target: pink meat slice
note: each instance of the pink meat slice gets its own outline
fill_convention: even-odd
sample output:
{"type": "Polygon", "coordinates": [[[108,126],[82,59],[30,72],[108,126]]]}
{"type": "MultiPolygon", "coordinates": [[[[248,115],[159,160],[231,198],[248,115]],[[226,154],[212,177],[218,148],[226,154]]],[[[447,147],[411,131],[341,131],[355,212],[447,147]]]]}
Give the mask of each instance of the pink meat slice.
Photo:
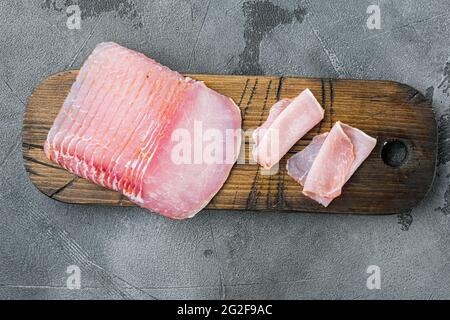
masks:
{"type": "Polygon", "coordinates": [[[303,186],[309,171],[316,157],[326,138],[328,134],[327,132],[322,134],[315,136],[312,140],[310,144],[301,151],[297,153],[293,156],[287,161],[287,170],[289,175],[294,178],[297,182],[303,186]]]}
{"type": "Polygon", "coordinates": [[[311,143],[304,149],[289,159],[287,164],[288,174],[303,186],[303,193],[326,207],[337,197],[341,194],[343,186],[350,178],[370,154],[376,145],[376,139],[371,137],[359,129],[352,127],[341,122],[337,122],[329,133],[325,133],[314,137],[311,143]]]}
{"type": "Polygon", "coordinates": [[[274,165],[285,155],[294,144],[323,119],[324,115],[324,111],[310,90],[306,89],[293,99],[285,100],[281,100],[272,107],[267,120],[262,126],[256,129],[253,135],[255,143],[253,150],[253,156],[254,160],[266,169],[270,169],[274,165]]]}
{"type": "Polygon", "coordinates": [[[260,127],[256,128],[253,132],[252,137],[255,143],[256,146],[262,138],[266,131],[280,114],[285,110],[287,106],[291,103],[292,99],[282,99],[276,103],[272,106],[269,112],[269,115],[267,119],[260,127]]]}
{"type": "Polygon", "coordinates": [[[114,43],[100,43],[85,62],[48,135],[44,148],[47,157],[73,173],[105,187],[119,191],[138,205],[171,218],[181,219],[193,216],[205,206],[224,184],[237,157],[240,144],[240,135],[234,133],[241,128],[240,111],[231,99],[211,90],[202,83],[185,77],[139,53],[114,43]],[[194,163],[189,159],[180,164],[173,156],[173,149],[181,142],[172,140],[175,132],[182,130],[185,134],[185,150],[195,153],[194,148],[207,148],[209,142],[201,136],[194,138],[194,124],[199,124],[204,131],[214,131],[219,140],[214,143],[215,156],[212,161],[204,161],[201,153],[201,161],[194,163]],[[232,132],[232,143],[224,143],[228,131],[232,132]]]}

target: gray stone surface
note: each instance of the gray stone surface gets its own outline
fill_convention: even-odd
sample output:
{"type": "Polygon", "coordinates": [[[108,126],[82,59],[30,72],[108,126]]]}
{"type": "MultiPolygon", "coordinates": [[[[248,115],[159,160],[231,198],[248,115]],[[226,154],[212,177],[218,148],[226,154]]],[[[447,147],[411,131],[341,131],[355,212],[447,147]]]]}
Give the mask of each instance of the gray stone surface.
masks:
{"type": "Polygon", "coordinates": [[[450,187],[450,96],[450,3],[446,1],[388,0],[373,1],[381,8],[381,30],[368,30],[366,9],[373,2],[364,0],[318,1],[184,1],[90,1],[36,0],[0,2],[0,214],[0,298],[74,298],[330,298],[450,298],[450,187]],[[38,83],[53,72],[79,67],[98,41],[114,41],[142,52],[179,71],[230,74],[242,73],[395,80],[414,86],[432,99],[440,130],[439,163],[433,189],[422,203],[409,214],[394,216],[320,215],[275,212],[267,213],[204,211],[188,221],[171,221],[138,208],[109,208],[63,204],[47,198],[31,184],[24,169],[20,151],[22,118],[27,98],[38,83]],[[80,31],[66,28],[66,6],[78,1],[83,15],[80,31]],[[74,264],[82,270],[82,287],[79,291],[66,289],[66,267],[74,264]],[[368,290],[366,285],[368,265],[377,265],[382,269],[381,290],[368,290]]]}

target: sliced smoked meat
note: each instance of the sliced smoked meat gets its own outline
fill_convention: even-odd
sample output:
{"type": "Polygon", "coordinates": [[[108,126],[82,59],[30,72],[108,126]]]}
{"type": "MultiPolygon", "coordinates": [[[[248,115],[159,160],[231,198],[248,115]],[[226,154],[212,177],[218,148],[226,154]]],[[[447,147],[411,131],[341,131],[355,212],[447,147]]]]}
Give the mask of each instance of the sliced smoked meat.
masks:
{"type": "Polygon", "coordinates": [[[329,133],[322,133],[324,134],[317,135],[312,139],[311,143],[300,152],[297,153],[293,156],[287,161],[287,166],[288,174],[292,177],[299,183],[303,186],[309,171],[320,149],[328,134],[329,133]]]}
{"type": "Polygon", "coordinates": [[[324,115],[324,111],[310,90],[306,89],[293,99],[287,99],[279,101],[271,108],[268,119],[258,128],[254,131],[253,136],[255,144],[253,150],[253,157],[255,161],[265,168],[269,169],[280,161],[280,160],[289,150],[294,144],[323,119],[324,115]]]}
{"type": "Polygon", "coordinates": [[[337,122],[329,133],[322,134],[314,137],[311,143],[304,149],[289,159],[287,163],[288,174],[303,186],[303,193],[326,207],[330,204],[332,200],[340,195],[343,186],[370,154],[376,145],[376,139],[369,136],[360,130],[340,122],[337,122]]]}
{"type": "Polygon", "coordinates": [[[52,160],[73,173],[105,187],[119,191],[138,205],[166,216],[179,219],[191,217],[205,206],[224,184],[237,157],[240,143],[240,135],[236,135],[232,143],[224,143],[227,131],[241,130],[240,111],[232,100],[206,87],[203,83],[187,78],[143,55],[114,43],[100,43],[84,63],[48,135],[44,148],[46,155],[52,160]],[[217,138],[214,161],[204,161],[202,152],[199,161],[192,161],[201,151],[211,143],[201,138],[194,138],[196,126],[205,132],[214,131],[217,138]],[[174,151],[181,144],[188,157],[179,162],[174,151]],[[185,140],[180,140],[180,132],[184,134],[185,140]]]}

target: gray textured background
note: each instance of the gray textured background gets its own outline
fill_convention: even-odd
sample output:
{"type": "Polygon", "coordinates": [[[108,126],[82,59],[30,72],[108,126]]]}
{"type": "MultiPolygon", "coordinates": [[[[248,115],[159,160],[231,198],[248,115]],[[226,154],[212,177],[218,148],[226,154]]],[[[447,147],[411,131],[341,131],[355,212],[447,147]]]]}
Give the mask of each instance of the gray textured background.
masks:
{"type": "Polygon", "coordinates": [[[0,2],[0,298],[379,298],[450,298],[450,162],[450,99],[448,90],[450,81],[450,3],[446,1],[391,0],[285,1],[262,2],[242,1],[107,1],[26,0],[0,2]],[[147,212],[139,208],[111,208],[69,205],[52,200],[40,193],[28,180],[21,157],[21,124],[27,98],[38,83],[52,73],[80,66],[97,42],[110,40],[142,52],[179,71],[230,74],[242,73],[373,79],[388,79],[410,84],[432,99],[440,131],[439,164],[433,190],[422,203],[409,214],[377,217],[362,216],[203,211],[191,220],[176,222],[147,212]],[[83,13],[80,31],[66,28],[66,6],[78,2],[83,13]],[[73,264],[80,266],[82,273],[82,290],[66,289],[66,267],[73,264]],[[366,268],[373,264],[380,266],[382,274],[381,290],[367,290],[366,285],[366,268]],[[372,3],[381,7],[382,30],[368,30],[366,9],[372,3]]]}

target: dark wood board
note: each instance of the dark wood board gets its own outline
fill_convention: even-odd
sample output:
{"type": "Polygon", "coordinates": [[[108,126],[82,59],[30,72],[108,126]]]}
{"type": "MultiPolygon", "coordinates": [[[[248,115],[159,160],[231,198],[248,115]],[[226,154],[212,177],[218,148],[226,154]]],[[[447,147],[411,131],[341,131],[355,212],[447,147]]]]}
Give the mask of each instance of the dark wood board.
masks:
{"type": "MultiPolygon", "coordinates": [[[[263,175],[259,166],[247,163],[235,165],[226,183],[206,208],[216,209],[259,210],[342,213],[379,214],[400,213],[409,211],[421,201],[431,186],[435,171],[437,140],[436,122],[430,103],[421,93],[406,85],[388,81],[342,80],[299,78],[285,78],[265,76],[188,75],[195,79],[204,81],[209,87],[232,98],[241,107],[244,130],[257,127],[267,118],[270,107],[280,98],[294,97],[305,88],[310,88],[325,109],[325,119],[299,141],[281,161],[279,173],[272,175],[263,175]],[[333,123],[339,120],[358,128],[378,139],[376,148],[345,186],[342,195],[325,208],[302,195],[300,186],[287,174],[285,166],[288,158],[305,147],[316,134],[329,131],[333,123]],[[394,167],[387,164],[382,154],[392,156],[387,147],[393,140],[406,147],[407,156],[401,165],[394,167]]],[[[29,98],[23,124],[23,155],[25,166],[34,185],[45,194],[57,200],[70,203],[116,206],[129,206],[133,204],[118,193],[96,185],[84,179],[74,176],[46,158],[43,151],[43,143],[52,124],[77,75],[77,69],[50,76],[40,84],[29,98]]],[[[245,159],[250,159],[250,142],[245,140],[245,159]]]]}

